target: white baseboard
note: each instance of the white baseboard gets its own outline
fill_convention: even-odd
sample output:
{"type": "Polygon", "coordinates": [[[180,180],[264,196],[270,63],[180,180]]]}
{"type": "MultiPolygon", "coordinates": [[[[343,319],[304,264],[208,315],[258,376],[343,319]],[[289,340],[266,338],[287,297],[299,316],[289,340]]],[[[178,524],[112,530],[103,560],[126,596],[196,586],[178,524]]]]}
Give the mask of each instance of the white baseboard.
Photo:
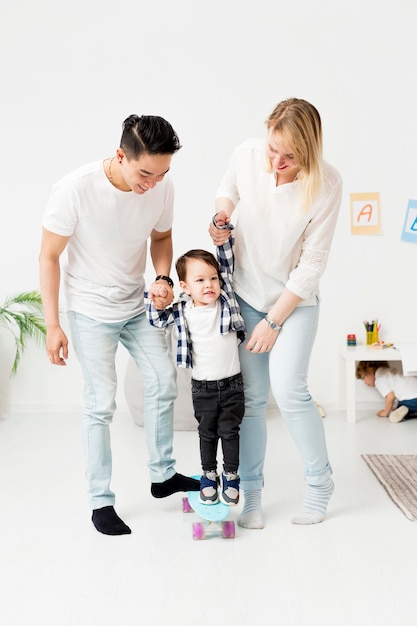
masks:
{"type": "MultiPolygon", "coordinates": [[[[50,405],[46,404],[35,404],[11,403],[8,408],[7,413],[11,414],[32,413],[36,414],[49,413],[69,413],[82,414],[83,410],[83,405],[79,403],[50,405]]],[[[356,407],[357,410],[378,412],[383,407],[383,403],[374,401],[368,402],[357,402],[356,407]]],[[[342,410],[338,402],[327,402],[324,400],[317,401],[323,408],[326,414],[333,412],[338,412],[342,410]]],[[[117,408],[117,414],[124,413],[130,414],[130,410],[128,406],[120,403],[117,408]]],[[[277,409],[276,405],[273,399],[268,402],[267,407],[268,413],[277,409]]]]}
{"type": "MultiPolygon", "coordinates": [[[[60,414],[77,414],[82,415],[84,408],[82,404],[61,404],[57,405],[37,404],[29,404],[11,403],[8,408],[7,413],[11,415],[14,414],[30,413],[35,414],[55,413],[60,414]]],[[[122,405],[117,407],[116,411],[118,414],[123,413],[131,414],[128,407],[122,405]]]]}

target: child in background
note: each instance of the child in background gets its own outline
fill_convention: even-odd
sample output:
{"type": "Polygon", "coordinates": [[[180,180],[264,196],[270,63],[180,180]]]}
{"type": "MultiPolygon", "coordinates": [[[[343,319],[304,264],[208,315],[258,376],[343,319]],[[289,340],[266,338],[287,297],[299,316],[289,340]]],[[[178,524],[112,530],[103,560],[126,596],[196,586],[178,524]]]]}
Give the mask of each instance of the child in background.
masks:
{"type": "MultiPolygon", "coordinates": [[[[187,296],[181,295],[179,300],[163,310],[156,310],[152,301],[159,287],[155,283],[152,293],[145,294],[146,311],[150,324],[160,328],[176,323],[178,332],[177,367],[192,367],[192,396],[195,416],[199,425],[200,452],[203,473],[200,486],[200,502],[210,505],[218,502],[217,448],[219,439],[222,443],[224,469],[222,476],[221,500],[227,505],[236,505],[239,499],[239,431],[244,412],[244,399],[243,382],[238,353],[238,344],[245,339],[245,327],[232,287],[232,275],[234,263],[233,248],[233,237],[231,233],[229,240],[217,248],[218,262],[213,254],[204,250],[191,250],[176,260],[176,266],[180,287],[187,296]]],[[[223,225],[231,230],[233,226],[223,225]]]]}
{"type": "Polygon", "coordinates": [[[413,376],[404,376],[394,369],[390,367],[387,361],[371,362],[362,361],[358,363],[356,370],[356,378],[364,381],[366,385],[376,388],[385,399],[385,408],[376,414],[380,417],[388,417],[390,421],[396,423],[401,421],[406,417],[417,417],[417,377],[413,376]]]}

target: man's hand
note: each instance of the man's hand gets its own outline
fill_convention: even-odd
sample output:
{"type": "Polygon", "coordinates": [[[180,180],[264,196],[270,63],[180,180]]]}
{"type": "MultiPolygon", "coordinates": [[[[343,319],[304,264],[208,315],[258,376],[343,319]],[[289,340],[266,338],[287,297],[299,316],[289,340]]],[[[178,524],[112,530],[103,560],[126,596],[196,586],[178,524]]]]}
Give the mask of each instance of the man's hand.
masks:
{"type": "Polygon", "coordinates": [[[46,348],[47,354],[51,363],[60,366],[65,366],[68,358],[68,339],[61,327],[57,326],[58,327],[48,328],[46,339],[46,348]]]}
{"type": "Polygon", "coordinates": [[[154,281],[148,291],[148,295],[151,299],[154,305],[157,310],[162,310],[171,304],[174,298],[174,294],[173,290],[166,281],[154,281]]]}

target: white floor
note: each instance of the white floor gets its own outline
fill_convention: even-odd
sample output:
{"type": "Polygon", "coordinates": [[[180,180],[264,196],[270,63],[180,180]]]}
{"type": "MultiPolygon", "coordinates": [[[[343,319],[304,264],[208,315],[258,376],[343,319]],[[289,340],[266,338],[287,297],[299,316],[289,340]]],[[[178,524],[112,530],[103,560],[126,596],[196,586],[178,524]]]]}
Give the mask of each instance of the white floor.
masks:
{"type": "MultiPolygon", "coordinates": [[[[150,496],[143,430],[126,414],[116,415],[112,430],[114,457],[113,487],[117,494],[116,510],[134,531],[128,536],[110,537],[99,534],[92,525],[86,499],[81,453],[79,416],[15,414],[0,423],[0,474],[2,501],[0,523],[0,618],[2,626],[25,626],[36,622],[45,626],[161,626],[166,624],[236,626],[406,626],[416,625],[417,553],[417,523],[410,522],[389,497],[361,458],[361,453],[416,454],[417,419],[395,424],[361,412],[357,424],[346,424],[343,413],[330,413],[324,420],[336,488],[325,523],[307,527],[291,526],[290,519],[303,499],[303,477],[296,453],[280,416],[272,413],[268,419],[269,433],[264,500],[266,529],[254,531],[237,528],[236,539],[211,538],[206,541],[193,541],[190,528],[195,514],[183,514],[180,494],[158,501],[150,496]]],[[[191,474],[199,471],[198,441],[196,432],[176,432],[174,445],[178,471],[191,474]]],[[[231,510],[231,518],[236,518],[241,505],[231,510]]]]}

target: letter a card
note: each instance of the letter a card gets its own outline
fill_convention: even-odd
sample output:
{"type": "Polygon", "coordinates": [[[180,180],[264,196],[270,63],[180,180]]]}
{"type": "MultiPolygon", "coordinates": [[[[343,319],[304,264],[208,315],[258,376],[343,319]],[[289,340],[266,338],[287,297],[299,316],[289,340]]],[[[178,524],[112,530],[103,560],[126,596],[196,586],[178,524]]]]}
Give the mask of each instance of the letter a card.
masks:
{"type": "Polygon", "coordinates": [[[403,230],[401,237],[401,240],[404,241],[417,244],[417,201],[410,199],[408,203],[403,230]]]}
{"type": "Polygon", "coordinates": [[[354,235],[376,235],[381,234],[380,203],[380,194],[377,192],[373,193],[350,193],[351,222],[351,233],[354,235]]]}

